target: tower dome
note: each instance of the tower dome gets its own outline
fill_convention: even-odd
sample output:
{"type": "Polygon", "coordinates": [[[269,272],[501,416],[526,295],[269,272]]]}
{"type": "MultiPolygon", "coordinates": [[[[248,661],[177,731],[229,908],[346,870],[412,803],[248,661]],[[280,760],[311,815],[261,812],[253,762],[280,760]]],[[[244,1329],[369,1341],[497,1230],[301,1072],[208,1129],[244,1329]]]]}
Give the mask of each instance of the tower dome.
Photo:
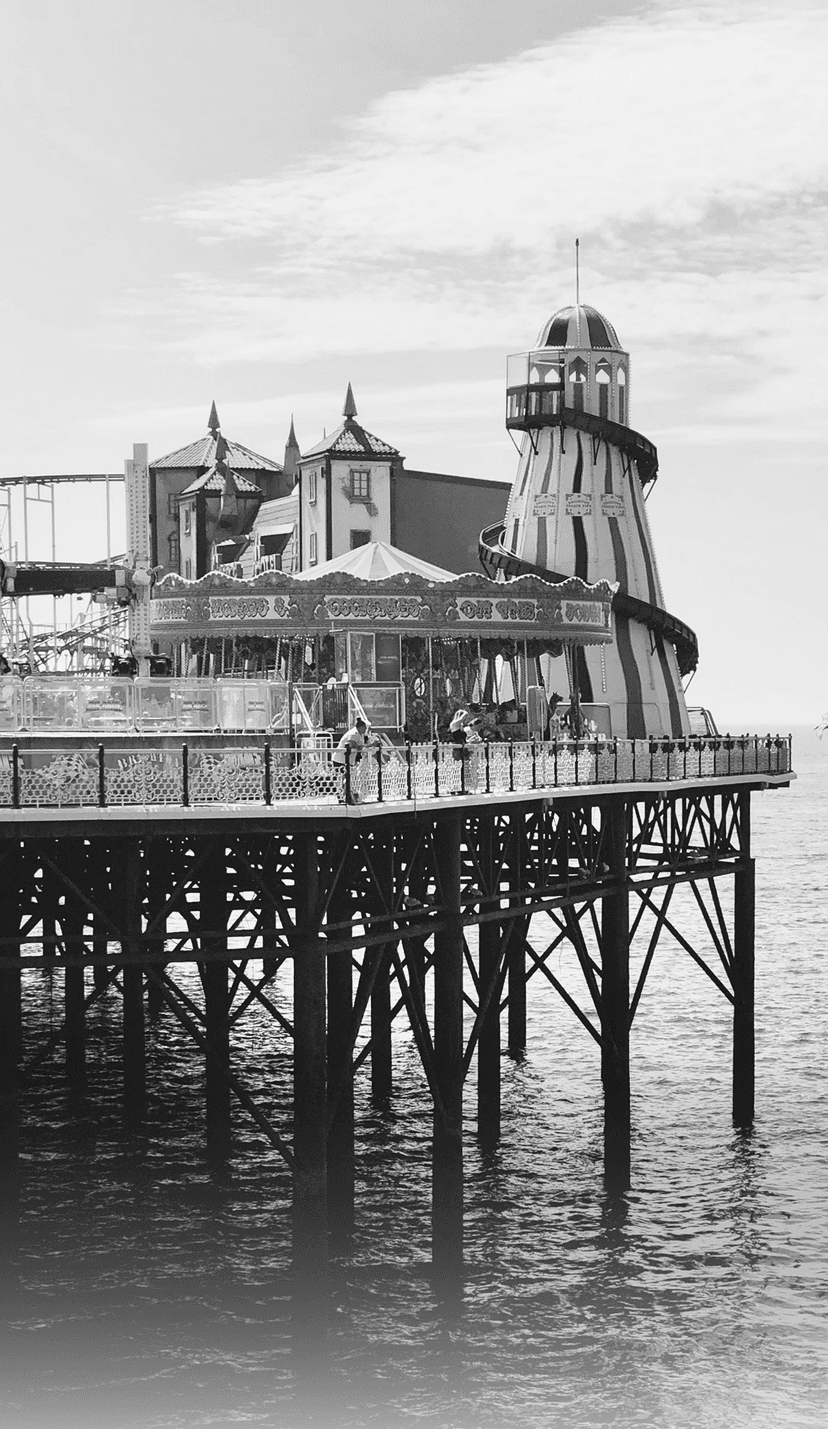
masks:
{"type": "Polygon", "coordinates": [[[621,346],[614,329],[608,320],[591,306],[576,304],[561,309],[552,316],[540,331],[537,347],[570,348],[621,351],[621,346]]]}

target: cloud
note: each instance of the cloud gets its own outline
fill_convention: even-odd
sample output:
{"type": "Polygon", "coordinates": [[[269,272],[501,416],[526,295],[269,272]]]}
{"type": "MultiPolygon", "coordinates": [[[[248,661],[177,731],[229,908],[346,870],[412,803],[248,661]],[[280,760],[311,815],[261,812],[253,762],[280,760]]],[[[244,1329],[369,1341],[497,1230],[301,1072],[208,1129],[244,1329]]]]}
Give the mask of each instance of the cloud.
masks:
{"type": "MultiPolygon", "coordinates": [[[[161,215],[196,237],[194,261],[156,302],[158,341],[207,366],[237,362],[313,362],[315,355],[505,352],[530,344],[547,313],[573,295],[572,239],[581,235],[583,294],[607,312],[636,358],[636,370],[667,403],[693,399],[708,426],[776,419],[772,393],[785,393],[814,436],[813,395],[828,384],[824,339],[828,102],[822,59],[828,45],[826,6],[771,6],[731,4],[684,6],[598,26],[523,54],[388,95],[345,124],[340,144],[270,177],[199,190],[161,215]]],[[[665,413],[661,423],[679,433],[687,424],[665,413]]]]}

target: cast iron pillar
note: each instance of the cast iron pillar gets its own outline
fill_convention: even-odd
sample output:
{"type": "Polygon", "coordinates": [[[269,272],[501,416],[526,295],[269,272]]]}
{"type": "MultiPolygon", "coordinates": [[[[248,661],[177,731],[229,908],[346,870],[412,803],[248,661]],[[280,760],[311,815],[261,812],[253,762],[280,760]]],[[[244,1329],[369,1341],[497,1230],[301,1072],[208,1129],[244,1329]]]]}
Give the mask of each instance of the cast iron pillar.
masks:
{"type": "MultiPolygon", "coordinates": [[[[371,1088],[373,1101],[380,1106],[388,1104],[392,1094],[392,1032],[390,979],[391,945],[386,943],[370,955],[375,957],[378,965],[371,995],[370,1014],[371,1038],[371,1088]]],[[[377,903],[379,915],[385,918],[387,909],[393,909],[394,883],[393,834],[375,836],[373,847],[377,885],[377,903]]]]}
{"type": "Polygon", "coordinates": [[[601,1060],[604,1097],[604,1167],[607,1186],[616,1192],[628,1189],[630,1181],[630,1131],[629,1002],[629,894],[627,884],[627,806],[623,796],[615,795],[606,799],[602,811],[603,829],[602,850],[613,889],[602,899],[601,978],[601,1060]]]}
{"type": "Polygon", "coordinates": [[[463,1103],[463,932],[460,897],[461,881],[461,821],[458,814],[440,819],[435,825],[435,859],[439,877],[440,929],[434,935],[434,1045],[435,1077],[440,1101],[434,1106],[432,1194],[432,1253],[436,1278],[454,1282],[463,1273],[463,1152],[462,1139],[463,1103]]]}
{"type": "MultiPolygon", "coordinates": [[[[327,953],[327,989],[326,1070],[328,1095],[336,1100],[329,1110],[327,1145],[327,1215],[332,1247],[337,1253],[347,1250],[354,1227],[354,1106],[352,1024],[353,1004],[353,969],[352,956],[349,950],[327,953]]],[[[333,924],[350,923],[350,889],[337,887],[328,902],[328,921],[333,924]]],[[[331,863],[332,870],[340,866],[342,846],[335,850],[331,863]]]]}
{"type": "MultiPolygon", "coordinates": [[[[0,1252],[13,1248],[17,1237],[20,1187],[18,1069],[21,1047],[20,1003],[21,975],[19,966],[0,967],[0,1252]]],[[[10,959],[20,956],[20,941],[22,882],[22,857],[18,847],[4,859],[3,874],[7,895],[4,900],[5,935],[14,941],[4,942],[3,951],[10,959]]]]}
{"type": "MultiPolygon", "coordinates": [[[[490,1148],[499,1142],[501,1125],[501,1077],[500,990],[501,936],[508,937],[512,925],[507,924],[505,930],[499,921],[491,920],[478,925],[479,1001],[481,1009],[485,1008],[480,1019],[478,1050],[478,1138],[483,1146],[490,1148]]],[[[480,853],[480,868],[484,893],[493,895],[495,891],[494,819],[484,816],[479,823],[480,853]]]]}
{"type": "Polygon", "coordinates": [[[205,1070],[206,1076],[206,1128],[208,1157],[221,1159],[229,1155],[231,1140],[231,1104],[229,1079],[230,1061],[230,1034],[227,929],[227,874],[224,842],[214,842],[202,868],[199,889],[200,940],[204,958],[201,969],[204,990],[207,1050],[205,1070]]]}
{"type": "Polygon", "coordinates": [[[750,835],[750,791],[744,791],[739,797],[742,861],[734,877],[734,917],[733,982],[734,994],[732,1111],[734,1124],[739,1127],[751,1127],[754,1118],[755,1048],[754,1007],[755,951],[755,862],[751,856],[750,835]]]}
{"type": "Polygon", "coordinates": [[[294,863],[296,886],[296,936],[293,953],[294,979],[294,1158],[293,1181],[293,1255],[297,1292],[313,1293],[324,1279],[327,1256],[326,1055],[326,954],[320,931],[319,857],[316,834],[299,833],[295,836],[294,863]]]}
{"type": "MultiPolygon", "coordinates": [[[[508,1050],[510,1056],[520,1058],[526,1050],[527,1003],[526,962],[524,945],[530,919],[523,917],[510,919],[507,950],[508,992],[507,1012],[508,1050]]],[[[514,808],[510,816],[507,864],[509,871],[509,887],[516,900],[523,892],[525,841],[525,812],[514,808]]]]}
{"type": "Polygon", "coordinates": [[[142,918],[143,868],[140,841],[136,838],[124,839],[121,849],[116,845],[116,859],[121,859],[122,892],[123,900],[120,912],[122,927],[122,954],[124,1110],[125,1121],[131,1125],[141,1122],[146,1114],[146,1056],[144,1026],[142,946],[142,918]]]}

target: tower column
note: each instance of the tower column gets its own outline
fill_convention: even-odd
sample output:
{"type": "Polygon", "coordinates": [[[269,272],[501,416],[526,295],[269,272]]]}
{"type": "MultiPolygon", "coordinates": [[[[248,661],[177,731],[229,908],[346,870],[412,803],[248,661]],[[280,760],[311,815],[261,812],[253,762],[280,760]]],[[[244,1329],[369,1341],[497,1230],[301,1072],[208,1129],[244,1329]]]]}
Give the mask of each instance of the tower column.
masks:
{"type": "Polygon", "coordinates": [[[324,1275],[327,1260],[326,1049],[326,961],[324,945],[320,935],[319,859],[316,834],[296,834],[294,846],[296,893],[297,936],[294,953],[294,1127],[293,1222],[293,1252],[297,1292],[317,1290],[324,1275]]]}
{"type": "Polygon", "coordinates": [[[737,1127],[750,1127],[754,1118],[755,1045],[754,1010],[755,958],[755,861],[750,855],[750,792],[746,791],[739,796],[742,853],[744,861],[735,874],[734,887],[734,920],[733,975],[734,999],[733,1030],[733,1071],[732,1094],[733,1121],[737,1127]]]}

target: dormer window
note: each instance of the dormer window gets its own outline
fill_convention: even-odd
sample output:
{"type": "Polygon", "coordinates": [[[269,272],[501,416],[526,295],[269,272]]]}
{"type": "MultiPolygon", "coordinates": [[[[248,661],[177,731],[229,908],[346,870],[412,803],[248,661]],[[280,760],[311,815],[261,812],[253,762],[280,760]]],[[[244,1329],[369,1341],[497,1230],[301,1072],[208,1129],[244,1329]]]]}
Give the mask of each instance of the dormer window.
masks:
{"type": "Polygon", "coordinates": [[[370,471],[366,469],[350,469],[350,494],[353,499],[362,500],[370,500],[371,492],[370,471]]]}

